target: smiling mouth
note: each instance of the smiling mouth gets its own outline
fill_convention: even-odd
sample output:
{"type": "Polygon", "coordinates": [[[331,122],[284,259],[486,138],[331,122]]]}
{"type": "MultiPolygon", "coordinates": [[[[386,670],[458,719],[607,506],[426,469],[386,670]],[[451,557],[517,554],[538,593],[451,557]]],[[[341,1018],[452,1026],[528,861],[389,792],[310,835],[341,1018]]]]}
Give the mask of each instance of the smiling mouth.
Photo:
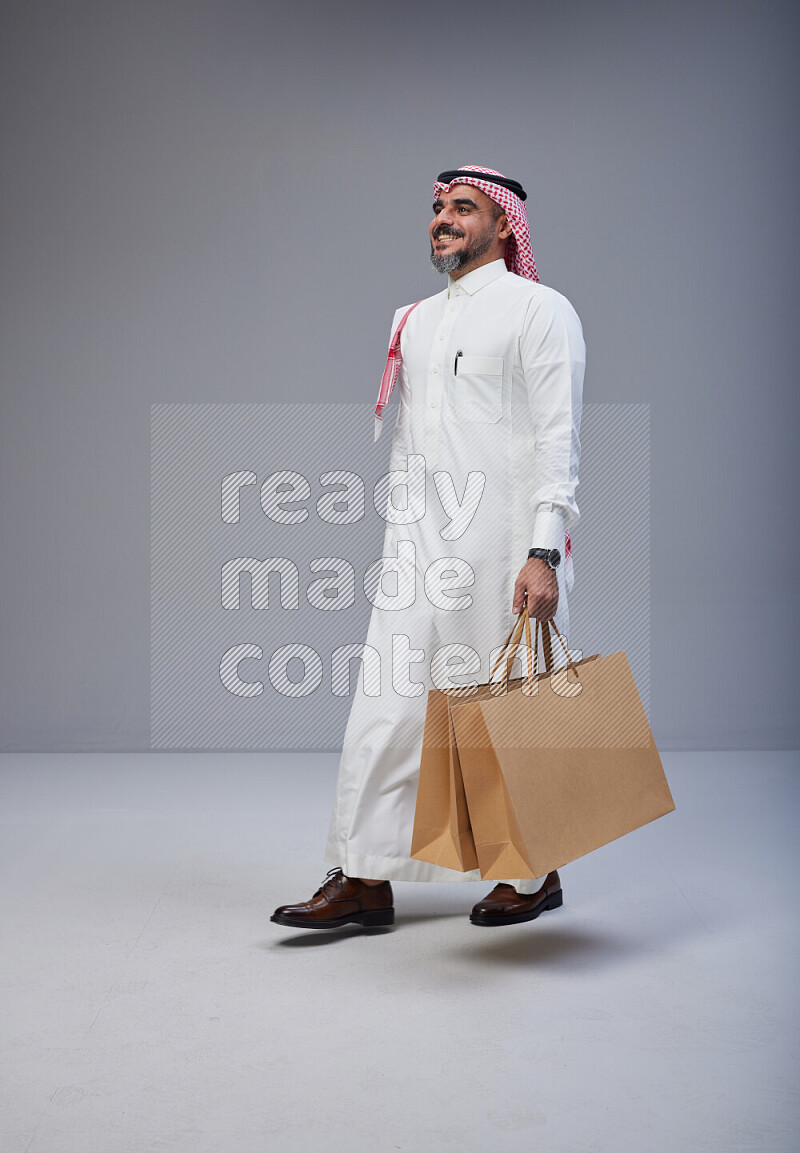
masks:
{"type": "Polygon", "coordinates": [[[446,233],[440,233],[434,237],[435,242],[438,243],[454,240],[461,239],[462,237],[454,234],[446,233]]]}

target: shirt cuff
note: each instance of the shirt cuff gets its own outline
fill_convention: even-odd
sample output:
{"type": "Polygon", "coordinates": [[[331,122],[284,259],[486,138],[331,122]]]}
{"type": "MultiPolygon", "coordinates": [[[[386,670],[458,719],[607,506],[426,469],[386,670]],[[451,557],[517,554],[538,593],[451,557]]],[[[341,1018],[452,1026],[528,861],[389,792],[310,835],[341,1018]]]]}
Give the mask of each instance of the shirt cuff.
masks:
{"type": "Polygon", "coordinates": [[[561,512],[553,509],[549,506],[539,505],[537,512],[530,547],[535,548],[559,549],[563,561],[564,545],[565,519],[561,512]]]}

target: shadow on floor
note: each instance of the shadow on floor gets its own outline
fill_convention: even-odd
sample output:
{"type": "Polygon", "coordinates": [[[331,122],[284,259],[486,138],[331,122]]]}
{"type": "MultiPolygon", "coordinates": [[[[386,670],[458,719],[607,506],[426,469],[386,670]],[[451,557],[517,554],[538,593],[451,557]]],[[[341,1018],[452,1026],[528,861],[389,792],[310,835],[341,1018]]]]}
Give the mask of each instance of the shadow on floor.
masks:
{"type": "Polygon", "coordinates": [[[665,928],[662,940],[650,925],[640,936],[634,933],[600,932],[586,929],[561,927],[546,920],[547,913],[534,921],[506,926],[474,926],[463,912],[421,912],[397,916],[394,927],[366,928],[354,924],[333,930],[303,930],[291,936],[260,942],[257,947],[267,951],[277,948],[302,948],[329,945],[358,936],[367,937],[389,935],[418,923],[464,920],[464,935],[454,944],[450,925],[442,947],[443,951],[457,949],[459,960],[485,966],[587,969],[593,970],[627,964],[631,961],[682,949],[687,937],[702,932],[688,922],[683,933],[676,933],[674,924],[665,928]]]}

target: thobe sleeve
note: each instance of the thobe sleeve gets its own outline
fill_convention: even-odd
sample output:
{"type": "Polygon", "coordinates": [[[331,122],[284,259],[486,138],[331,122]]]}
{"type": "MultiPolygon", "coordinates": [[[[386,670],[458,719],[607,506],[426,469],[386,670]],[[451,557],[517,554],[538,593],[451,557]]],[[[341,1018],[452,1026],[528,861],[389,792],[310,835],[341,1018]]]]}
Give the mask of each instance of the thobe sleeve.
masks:
{"type": "Polygon", "coordinates": [[[585,358],[585,346],[579,318],[565,297],[550,293],[534,296],[528,308],[520,340],[520,355],[535,436],[534,470],[530,482],[528,502],[531,512],[531,547],[557,548],[564,555],[564,531],[577,523],[580,514],[576,501],[580,452],[580,429],[585,358]]]}

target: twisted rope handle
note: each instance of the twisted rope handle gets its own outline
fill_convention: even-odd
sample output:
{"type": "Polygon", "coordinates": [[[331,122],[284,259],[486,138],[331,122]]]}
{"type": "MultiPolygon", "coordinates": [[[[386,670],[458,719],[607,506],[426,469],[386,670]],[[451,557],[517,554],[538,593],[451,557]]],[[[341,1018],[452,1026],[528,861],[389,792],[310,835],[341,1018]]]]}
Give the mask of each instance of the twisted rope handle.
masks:
{"type": "MultiPolygon", "coordinates": [[[[495,673],[504,657],[506,657],[506,665],[499,684],[506,692],[511,669],[521,642],[523,631],[525,632],[526,644],[528,655],[528,670],[526,680],[530,691],[538,670],[538,641],[540,622],[536,617],[534,641],[531,641],[530,618],[524,605],[519,615],[503,644],[489,676],[490,684],[495,673]]],[[[548,626],[552,625],[566,656],[567,665],[579,680],[578,669],[572,660],[563,637],[553,619],[541,622],[542,632],[542,641],[545,658],[545,667],[547,672],[553,672],[552,651],[548,626]]]]}
{"type": "MultiPolygon", "coordinates": [[[[508,680],[508,673],[515,657],[524,627],[523,614],[527,616],[523,609],[501,647],[500,652],[490,674],[489,681],[491,682],[498,667],[509,649],[509,645],[511,641],[511,649],[506,665],[506,671],[503,679],[508,680]]],[[[528,637],[530,637],[530,627],[528,622],[528,637]]]]}
{"type": "Polygon", "coordinates": [[[549,626],[552,626],[559,640],[564,651],[569,669],[575,674],[576,678],[580,679],[577,667],[572,660],[568,649],[563,637],[555,623],[554,619],[542,622],[542,628],[543,646],[545,653],[545,662],[547,671],[552,673],[553,667],[551,641],[549,634],[549,626]]]}

